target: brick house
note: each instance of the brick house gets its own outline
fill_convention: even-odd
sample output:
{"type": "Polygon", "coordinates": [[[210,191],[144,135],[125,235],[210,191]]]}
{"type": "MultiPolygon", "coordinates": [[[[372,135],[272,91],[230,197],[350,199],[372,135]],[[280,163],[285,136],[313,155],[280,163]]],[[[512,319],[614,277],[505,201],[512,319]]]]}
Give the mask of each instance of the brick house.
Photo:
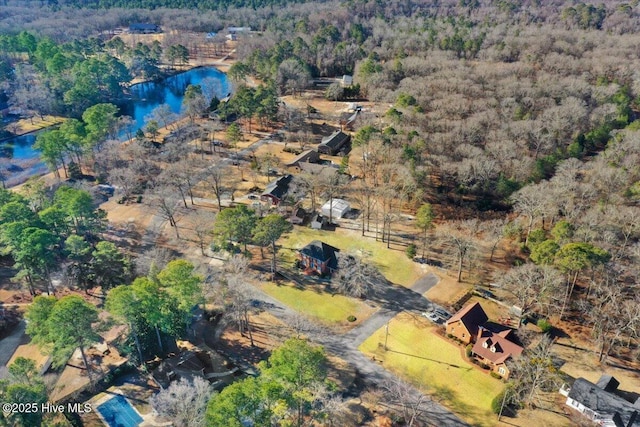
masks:
{"type": "Polygon", "coordinates": [[[299,255],[301,263],[306,269],[319,274],[330,274],[337,270],[338,267],[337,256],[339,249],[318,240],[314,240],[300,250],[299,255]]]}
{"type": "Polygon", "coordinates": [[[519,345],[509,339],[512,334],[512,329],[506,329],[499,331],[492,331],[485,327],[479,325],[478,332],[472,352],[479,361],[491,367],[492,370],[506,379],[510,373],[509,369],[506,363],[509,359],[516,358],[520,356],[524,349],[519,345]]]}
{"type": "Polygon", "coordinates": [[[478,302],[468,305],[459,311],[446,322],[446,333],[454,336],[465,344],[468,344],[475,341],[475,340],[478,335],[479,327],[483,325],[488,321],[488,317],[478,302]]]}

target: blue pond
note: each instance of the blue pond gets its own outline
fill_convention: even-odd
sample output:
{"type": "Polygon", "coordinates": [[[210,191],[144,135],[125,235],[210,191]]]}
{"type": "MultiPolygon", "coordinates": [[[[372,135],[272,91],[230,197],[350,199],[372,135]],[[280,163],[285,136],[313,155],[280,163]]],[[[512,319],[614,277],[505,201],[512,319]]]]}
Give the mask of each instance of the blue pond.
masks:
{"type": "Polygon", "coordinates": [[[96,408],[110,427],[137,427],[143,420],[136,410],[132,406],[124,396],[117,395],[100,405],[96,408]]]}
{"type": "MultiPolygon", "coordinates": [[[[157,107],[163,104],[168,104],[174,113],[179,113],[186,88],[190,85],[206,85],[219,99],[224,97],[231,91],[226,75],[213,67],[199,67],[167,78],[159,82],[149,82],[132,85],[130,89],[132,100],[119,105],[120,113],[131,116],[135,123],[132,128],[121,132],[120,138],[124,140],[128,133],[133,135],[137,129],[144,127],[146,117],[157,107]]],[[[46,168],[39,158],[39,152],[31,147],[37,135],[32,134],[13,138],[0,143],[0,161],[9,163],[9,180],[13,186],[18,181],[26,180],[28,176],[46,172],[46,168]]]]}

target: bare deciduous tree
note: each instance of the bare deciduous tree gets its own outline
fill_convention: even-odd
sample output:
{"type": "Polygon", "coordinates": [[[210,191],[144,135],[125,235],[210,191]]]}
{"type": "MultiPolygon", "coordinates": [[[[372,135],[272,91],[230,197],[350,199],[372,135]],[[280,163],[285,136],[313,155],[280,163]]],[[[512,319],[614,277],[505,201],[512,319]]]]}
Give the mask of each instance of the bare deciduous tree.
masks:
{"type": "Polygon", "coordinates": [[[154,410],[160,415],[167,418],[177,427],[203,427],[205,424],[205,416],[207,404],[213,392],[212,388],[207,380],[200,377],[194,377],[192,381],[183,378],[170,384],[167,388],[162,390],[151,398],[151,404],[154,410]]]}
{"type": "Polygon", "coordinates": [[[200,247],[201,255],[205,256],[205,248],[207,243],[212,235],[213,225],[215,218],[215,213],[201,209],[196,211],[191,215],[189,217],[189,221],[194,234],[200,247]]]}
{"type": "Polygon", "coordinates": [[[448,252],[452,255],[453,263],[457,265],[457,280],[459,283],[462,279],[462,274],[464,266],[469,260],[473,251],[477,248],[477,240],[478,224],[476,220],[467,220],[463,221],[455,221],[440,227],[437,231],[437,235],[442,242],[447,245],[448,252]]]}
{"type": "Polygon", "coordinates": [[[221,199],[223,194],[227,191],[229,191],[228,180],[229,173],[228,168],[223,165],[215,165],[210,167],[206,170],[205,179],[208,184],[215,194],[218,205],[218,209],[222,211],[221,199]]]}
{"type": "Polygon", "coordinates": [[[514,297],[516,303],[521,310],[521,318],[523,318],[533,311],[537,309],[547,308],[554,300],[555,295],[557,300],[561,300],[564,292],[564,286],[565,282],[564,277],[559,271],[550,266],[528,263],[521,266],[514,267],[501,276],[498,283],[514,297]]]}
{"type": "Polygon", "coordinates": [[[534,406],[541,398],[541,394],[545,392],[554,391],[558,390],[562,383],[562,379],[559,370],[554,364],[551,352],[553,341],[549,336],[544,335],[540,341],[535,347],[527,349],[519,358],[509,363],[510,373],[509,385],[510,401],[530,407],[534,406]]]}
{"type": "Polygon", "coordinates": [[[403,418],[405,425],[409,426],[420,425],[421,420],[421,416],[427,412],[430,403],[430,399],[405,382],[399,379],[396,379],[391,381],[387,381],[382,384],[381,388],[384,394],[382,400],[387,405],[394,409],[399,411],[403,418]]]}
{"type": "Polygon", "coordinates": [[[183,200],[169,187],[160,186],[152,189],[145,198],[147,204],[152,207],[155,208],[160,216],[169,221],[170,226],[173,227],[176,234],[176,238],[180,239],[179,229],[177,223],[181,219],[179,203],[183,200]]]}
{"type": "Polygon", "coordinates": [[[383,275],[372,265],[365,262],[358,256],[346,254],[338,254],[338,269],[334,275],[333,281],[338,291],[346,295],[357,297],[364,297],[370,294],[374,291],[375,287],[383,285],[386,281],[383,275]]]}

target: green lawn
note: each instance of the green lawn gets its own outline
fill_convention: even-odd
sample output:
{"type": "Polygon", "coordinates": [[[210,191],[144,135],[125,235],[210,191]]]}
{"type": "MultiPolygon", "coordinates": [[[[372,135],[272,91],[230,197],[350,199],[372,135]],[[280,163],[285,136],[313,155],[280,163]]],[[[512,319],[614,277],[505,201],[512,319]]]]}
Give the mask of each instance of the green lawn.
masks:
{"type": "Polygon", "coordinates": [[[374,241],[375,239],[362,237],[359,232],[339,228],[334,231],[313,230],[312,228],[295,226],[293,231],[281,239],[279,243],[283,249],[280,254],[283,260],[293,262],[296,257],[296,250],[303,247],[313,240],[320,240],[337,248],[343,252],[354,253],[361,256],[378,267],[387,279],[394,283],[406,286],[412,285],[421,275],[420,269],[416,263],[408,259],[403,251],[387,249],[386,243],[374,241]]]}
{"type": "Polygon", "coordinates": [[[375,310],[364,303],[356,299],[343,296],[338,294],[334,295],[312,289],[302,289],[290,284],[263,283],[261,287],[263,291],[295,310],[317,318],[324,322],[332,324],[342,323],[347,324],[347,316],[354,315],[359,323],[369,317],[375,310]]]}
{"type": "Polygon", "coordinates": [[[503,388],[502,382],[479,370],[464,360],[459,347],[432,333],[433,326],[424,319],[418,319],[408,314],[402,313],[390,322],[387,345],[388,351],[384,351],[385,327],[381,328],[364,342],[359,348],[362,352],[372,355],[383,361],[383,365],[415,385],[425,390],[463,419],[475,426],[493,426],[496,422],[496,416],[491,412],[490,405],[491,401],[503,388]]]}

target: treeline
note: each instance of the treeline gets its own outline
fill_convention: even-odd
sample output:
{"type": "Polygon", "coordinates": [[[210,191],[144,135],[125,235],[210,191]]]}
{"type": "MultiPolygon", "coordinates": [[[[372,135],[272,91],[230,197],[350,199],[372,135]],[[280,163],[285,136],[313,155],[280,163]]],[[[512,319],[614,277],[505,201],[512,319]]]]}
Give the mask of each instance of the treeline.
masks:
{"type": "Polygon", "coordinates": [[[86,290],[95,286],[102,286],[105,290],[127,281],[131,271],[131,261],[113,243],[102,241],[101,234],[106,228],[106,213],[97,207],[92,195],[86,191],[67,186],[61,186],[54,192],[47,190],[41,181],[35,180],[25,184],[23,195],[7,190],[0,190],[0,249],[3,255],[9,255],[14,259],[17,272],[14,279],[25,286],[33,296],[36,290],[43,287],[50,293],[55,293],[53,278],[61,271],[67,284],[86,290]]]}
{"type": "Polygon", "coordinates": [[[132,78],[128,68],[120,61],[106,52],[103,43],[98,39],[94,38],[62,44],[58,44],[47,38],[37,38],[32,34],[24,31],[15,36],[0,35],[0,69],[5,70],[0,76],[0,83],[4,82],[10,95],[10,102],[26,114],[52,114],[77,116],[89,107],[102,101],[111,101],[121,99],[124,95],[123,88],[132,78]]]}
{"type": "Polygon", "coordinates": [[[298,3],[303,3],[308,0],[132,0],[92,0],[88,1],[76,0],[58,0],[50,5],[54,8],[62,5],[79,8],[94,8],[98,9],[125,8],[155,9],[162,8],[192,9],[207,10],[224,10],[230,8],[250,8],[254,9],[266,7],[286,7],[291,4],[298,3]]]}

